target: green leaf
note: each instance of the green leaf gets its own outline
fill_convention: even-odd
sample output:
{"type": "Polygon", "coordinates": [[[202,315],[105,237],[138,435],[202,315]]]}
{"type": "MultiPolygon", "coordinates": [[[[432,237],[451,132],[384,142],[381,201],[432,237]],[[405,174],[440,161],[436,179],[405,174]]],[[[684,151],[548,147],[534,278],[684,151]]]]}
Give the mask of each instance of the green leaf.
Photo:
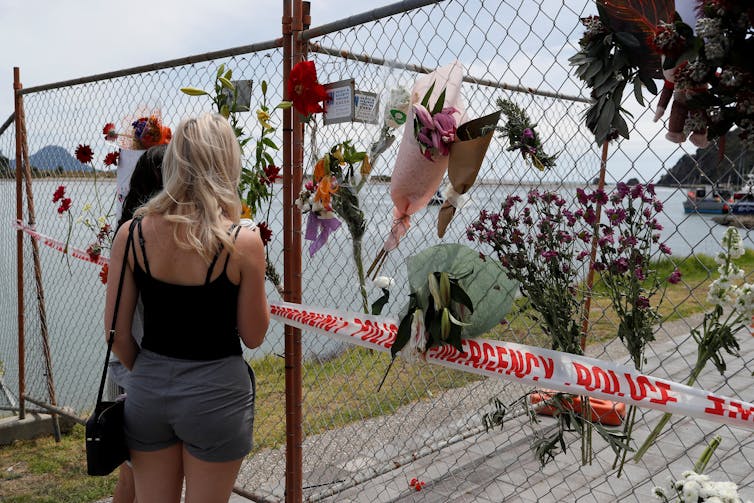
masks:
{"type": "Polygon", "coordinates": [[[444,104],[446,94],[446,90],[444,88],[442,92],[436,102],[431,112],[432,114],[436,114],[442,111],[444,104]]]}
{"type": "Polygon", "coordinates": [[[423,106],[428,109],[429,100],[433,91],[435,86],[435,82],[434,81],[427,91],[421,102],[422,106],[423,106]]]}
{"type": "Polygon", "coordinates": [[[615,32],[615,37],[620,44],[626,48],[631,49],[639,49],[641,45],[638,39],[632,33],[626,32],[615,32]]]}
{"type": "Polygon", "coordinates": [[[187,95],[194,96],[208,95],[209,93],[201,89],[196,88],[192,87],[182,87],[184,88],[180,88],[180,91],[187,95]]]}
{"type": "Polygon", "coordinates": [[[469,309],[469,311],[473,313],[474,310],[472,301],[462,287],[456,283],[451,282],[451,287],[450,291],[452,300],[464,306],[469,309]]]}
{"type": "Polygon", "coordinates": [[[644,103],[641,88],[642,90],[642,84],[640,79],[634,79],[634,83],[633,81],[634,87],[634,96],[636,100],[639,104],[640,106],[644,106],[644,103]]]}
{"type": "Polygon", "coordinates": [[[222,76],[222,75],[225,70],[225,64],[223,63],[218,67],[216,77],[218,77],[222,76]]]}
{"type": "Polygon", "coordinates": [[[629,131],[628,126],[626,122],[620,114],[621,113],[616,113],[613,120],[612,127],[617,130],[620,135],[627,139],[629,138],[629,131]]]}
{"type": "Polygon", "coordinates": [[[263,144],[275,150],[278,150],[278,146],[269,138],[265,137],[262,140],[263,144]]]}
{"type": "Polygon", "coordinates": [[[381,315],[382,310],[389,300],[389,290],[385,288],[382,289],[383,295],[376,300],[371,306],[371,315],[381,315]]]}

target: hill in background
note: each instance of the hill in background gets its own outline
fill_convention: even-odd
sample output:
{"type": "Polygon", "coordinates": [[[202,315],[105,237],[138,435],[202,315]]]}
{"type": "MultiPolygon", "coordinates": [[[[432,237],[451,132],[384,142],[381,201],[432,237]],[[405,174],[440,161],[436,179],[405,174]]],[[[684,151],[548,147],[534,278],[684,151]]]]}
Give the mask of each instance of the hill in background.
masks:
{"type": "Polygon", "coordinates": [[[685,154],[676,163],[656,184],[675,187],[681,185],[704,185],[717,184],[736,187],[742,185],[748,173],[754,172],[754,152],[742,150],[738,129],[728,133],[725,138],[724,145],[724,155],[721,159],[718,144],[711,144],[706,148],[697,150],[693,155],[685,154]]]}
{"type": "MultiPolygon", "coordinates": [[[[54,145],[47,145],[29,157],[31,167],[41,171],[50,171],[54,170],[67,172],[72,171],[92,171],[92,167],[81,163],[63,147],[54,145]]],[[[15,160],[11,158],[9,165],[11,170],[15,170],[15,160]]]]}

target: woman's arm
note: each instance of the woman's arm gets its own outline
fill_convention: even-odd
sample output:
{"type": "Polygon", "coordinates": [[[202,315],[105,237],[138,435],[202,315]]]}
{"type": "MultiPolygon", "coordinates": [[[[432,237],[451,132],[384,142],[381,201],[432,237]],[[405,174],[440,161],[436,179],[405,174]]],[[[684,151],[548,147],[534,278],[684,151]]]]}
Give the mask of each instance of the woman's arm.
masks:
{"type": "MultiPolygon", "coordinates": [[[[138,296],[138,290],[135,284],[131,266],[127,262],[124,276],[121,296],[116,323],[116,333],[112,350],[124,366],[130,370],[133,365],[138,349],[131,333],[133,315],[138,296]]],[[[115,237],[111,249],[106,296],[104,324],[105,328],[105,340],[109,341],[110,332],[124,255],[127,251],[126,246],[131,221],[122,224],[115,237]]]]}
{"type": "Polygon", "coordinates": [[[235,254],[238,259],[240,268],[240,277],[237,321],[240,338],[248,348],[255,348],[262,344],[269,324],[270,314],[265,289],[265,273],[266,265],[264,247],[258,229],[251,229],[242,227],[237,239],[235,254]]]}

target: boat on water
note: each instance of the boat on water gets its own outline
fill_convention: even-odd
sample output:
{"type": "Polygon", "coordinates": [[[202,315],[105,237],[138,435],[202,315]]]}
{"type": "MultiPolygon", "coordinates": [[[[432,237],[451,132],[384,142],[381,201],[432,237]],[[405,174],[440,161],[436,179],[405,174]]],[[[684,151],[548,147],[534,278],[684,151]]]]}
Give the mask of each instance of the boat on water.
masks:
{"type": "Polygon", "coordinates": [[[731,213],[737,215],[754,215],[754,193],[750,192],[737,199],[731,206],[731,213]]]}
{"type": "Polygon", "coordinates": [[[742,186],[733,194],[734,201],[737,201],[746,198],[747,196],[754,195],[754,173],[749,173],[746,177],[746,179],[742,186]]]}
{"type": "Polygon", "coordinates": [[[726,214],[730,212],[731,206],[734,200],[732,191],[727,190],[717,189],[697,188],[697,189],[689,191],[683,205],[685,213],[722,214],[726,214]]]}

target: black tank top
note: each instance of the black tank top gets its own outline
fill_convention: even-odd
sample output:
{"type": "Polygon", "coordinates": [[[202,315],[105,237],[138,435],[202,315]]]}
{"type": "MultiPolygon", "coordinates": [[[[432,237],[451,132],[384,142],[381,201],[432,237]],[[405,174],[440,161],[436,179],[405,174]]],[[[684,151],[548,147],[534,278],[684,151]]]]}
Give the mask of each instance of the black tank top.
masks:
{"type": "MultiPolygon", "coordinates": [[[[144,311],[144,332],[142,348],[170,357],[192,360],[213,360],[235,355],[241,355],[242,351],[237,326],[237,307],[239,286],[232,283],[227,276],[228,255],[222,273],[213,281],[209,281],[221,251],[220,249],[214,257],[208,269],[204,285],[180,285],[168,283],[153,277],[150,272],[141,225],[141,219],[137,219],[138,237],[132,241],[134,256],[134,278],[141,295],[144,311]],[[143,270],[136,257],[135,243],[138,239],[145,265],[143,270]]],[[[234,237],[239,233],[237,228],[234,237]]]]}

